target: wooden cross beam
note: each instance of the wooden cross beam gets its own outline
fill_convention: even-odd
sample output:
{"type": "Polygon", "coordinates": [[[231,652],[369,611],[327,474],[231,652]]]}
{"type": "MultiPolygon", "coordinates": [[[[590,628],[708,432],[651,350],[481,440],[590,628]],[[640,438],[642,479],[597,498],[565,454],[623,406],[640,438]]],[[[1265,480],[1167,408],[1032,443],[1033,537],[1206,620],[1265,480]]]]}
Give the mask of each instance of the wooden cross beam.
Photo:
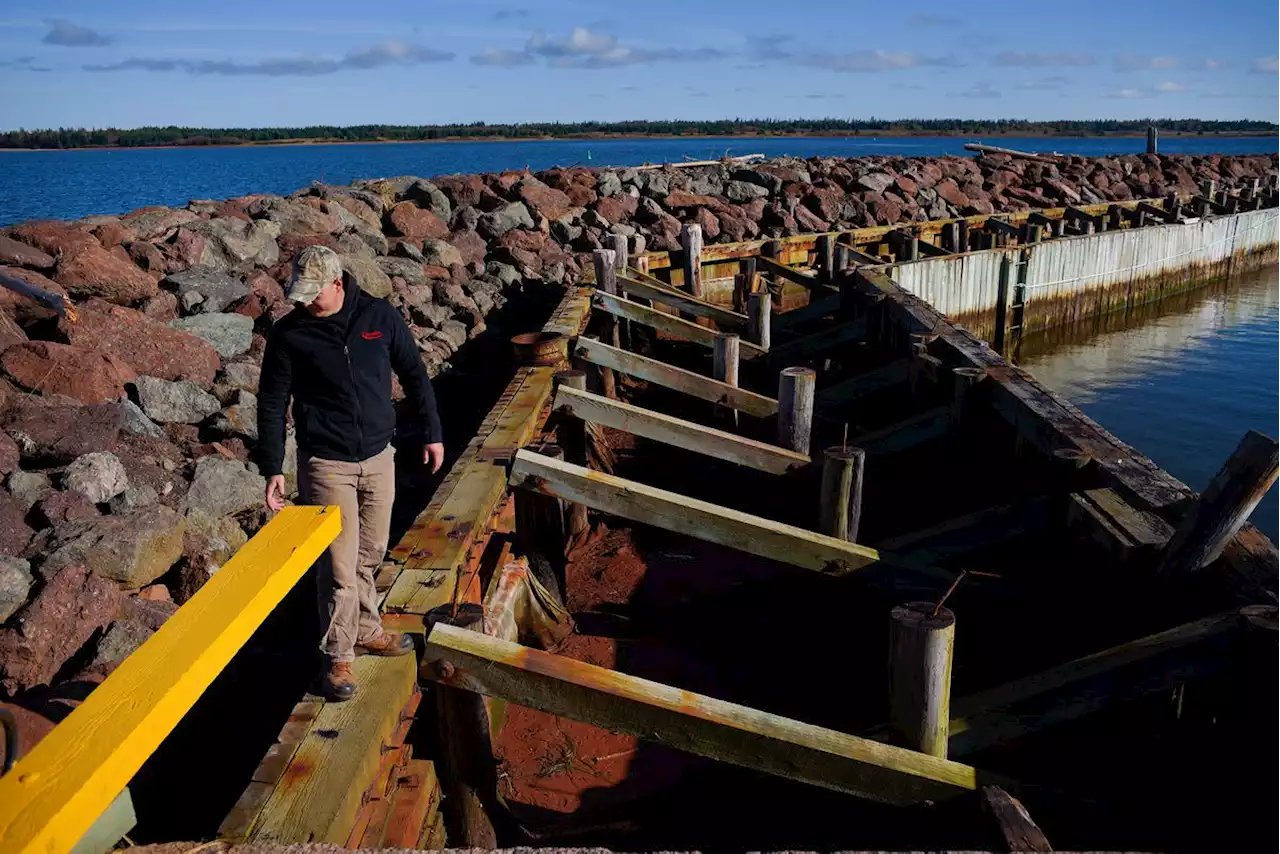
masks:
{"type": "Polygon", "coordinates": [[[909,805],[955,797],[992,781],[973,767],[846,734],[621,673],[444,624],[436,624],[428,638],[421,667],[422,677],[455,688],[475,692],[724,762],[825,788],[895,805],[909,805]]]}
{"type": "Polygon", "coordinates": [[[1021,237],[1021,229],[996,217],[989,217],[985,220],[984,227],[991,231],[1005,234],[1011,236],[1016,240],[1021,237]]]}
{"type": "Polygon", "coordinates": [[[905,569],[941,579],[952,575],[856,544],[611,475],[522,450],[517,453],[511,473],[511,485],[558,497],[607,513],[810,570],[838,576],[877,564],[905,569]]]}
{"type": "Polygon", "coordinates": [[[909,375],[909,359],[899,359],[851,378],[844,380],[817,392],[817,405],[823,412],[829,412],[844,404],[907,382],[909,375]]]}
{"type": "Polygon", "coordinates": [[[784,366],[790,361],[802,360],[810,355],[863,339],[866,335],[867,326],[865,318],[836,323],[829,328],[805,337],[792,340],[780,345],[773,346],[768,353],[770,363],[777,366],[784,366]]]}
{"type": "Polygon", "coordinates": [[[573,416],[585,422],[606,426],[663,443],[773,474],[781,474],[810,465],[808,456],[787,449],[749,439],[619,401],[612,400],[572,388],[561,387],[552,406],[555,411],[573,416]]]}
{"type": "Polygon", "coordinates": [[[758,417],[767,418],[776,415],[778,408],[777,400],[647,357],[615,348],[594,339],[579,337],[573,354],[578,358],[602,367],[607,367],[638,378],[758,417]]]}
{"type": "MultiPolygon", "coordinates": [[[[633,302],[612,294],[598,292],[593,301],[593,306],[611,314],[665,332],[678,338],[710,348],[714,347],[717,334],[715,330],[633,302]]],[[[740,358],[747,360],[761,357],[766,353],[762,348],[747,341],[740,341],[740,358]]]]}
{"type": "Polygon", "coordinates": [[[757,262],[762,271],[768,271],[810,289],[819,288],[822,284],[817,278],[786,265],[780,263],[769,257],[762,255],[758,257],[757,262]]]}
{"type": "Polygon", "coordinates": [[[721,328],[729,330],[745,329],[748,321],[747,316],[703,301],[664,285],[656,285],[649,281],[647,276],[644,280],[620,275],[619,281],[623,289],[630,295],[647,299],[677,308],[683,313],[712,320],[721,328]]]}
{"type": "Polygon", "coordinates": [[[838,294],[823,296],[815,292],[809,304],[798,308],[772,315],[772,328],[774,332],[788,331],[796,326],[816,320],[823,319],[838,312],[842,303],[842,297],[838,294]]]}

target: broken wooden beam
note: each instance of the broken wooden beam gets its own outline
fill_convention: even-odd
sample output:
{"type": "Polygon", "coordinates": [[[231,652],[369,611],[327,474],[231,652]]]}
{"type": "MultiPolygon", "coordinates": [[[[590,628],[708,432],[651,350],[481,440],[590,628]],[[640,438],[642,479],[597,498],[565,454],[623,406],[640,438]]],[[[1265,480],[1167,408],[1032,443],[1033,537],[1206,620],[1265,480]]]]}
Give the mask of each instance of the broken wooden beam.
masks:
{"type": "Polygon", "coordinates": [[[773,474],[782,474],[807,466],[810,462],[807,455],[712,428],[623,402],[610,400],[578,389],[562,387],[554,401],[552,409],[588,423],[600,424],[658,442],[773,474]]]}
{"type": "Polygon", "coordinates": [[[744,389],[734,387],[701,375],[651,358],[620,350],[593,339],[579,338],[574,355],[587,362],[619,371],[626,374],[712,402],[732,407],[753,416],[765,418],[775,415],[778,409],[777,401],[744,389]]]}
{"type": "Polygon", "coordinates": [[[843,575],[876,564],[919,571],[937,578],[949,575],[856,544],[611,475],[604,474],[521,450],[517,454],[511,473],[511,484],[584,504],[596,510],[774,560],[831,575],[843,575]]]}
{"type": "Polygon", "coordinates": [[[950,798],[978,788],[986,777],[972,767],[834,731],[442,624],[429,635],[421,667],[421,676],[456,690],[470,691],[647,740],[697,755],[821,787],[895,805],[907,805],[950,798]]]}
{"type": "Polygon", "coordinates": [[[1225,546],[1242,527],[1254,509],[1277,479],[1280,449],[1276,440],[1251,429],[1241,440],[1231,455],[1184,518],[1169,542],[1159,572],[1168,575],[1180,575],[1200,569],[1217,559],[1225,546]]]}
{"type": "MultiPolygon", "coordinates": [[[[682,340],[689,341],[712,349],[717,335],[715,330],[607,293],[597,293],[592,306],[616,317],[625,318],[637,323],[653,328],[682,340]]],[[[741,342],[740,356],[744,359],[753,359],[765,355],[765,350],[749,342],[741,342]]]]}
{"type": "Polygon", "coordinates": [[[1009,852],[1031,852],[1031,854],[1052,854],[1053,850],[1045,836],[1020,801],[998,786],[991,785],[982,787],[984,807],[996,822],[1009,852]]]}

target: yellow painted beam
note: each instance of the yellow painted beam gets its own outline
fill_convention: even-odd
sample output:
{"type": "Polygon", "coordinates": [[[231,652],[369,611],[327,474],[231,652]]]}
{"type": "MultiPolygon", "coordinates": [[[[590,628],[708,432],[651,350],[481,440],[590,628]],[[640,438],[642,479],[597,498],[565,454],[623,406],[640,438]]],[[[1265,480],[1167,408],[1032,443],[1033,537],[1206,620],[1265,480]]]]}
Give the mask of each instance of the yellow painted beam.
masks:
{"type": "Polygon", "coordinates": [[[0,852],[28,854],[70,851],[292,587],[341,530],[338,507],[290,507],[282,511],[229,560],[207,584],[6,775],[0,779],[0,852]]]}

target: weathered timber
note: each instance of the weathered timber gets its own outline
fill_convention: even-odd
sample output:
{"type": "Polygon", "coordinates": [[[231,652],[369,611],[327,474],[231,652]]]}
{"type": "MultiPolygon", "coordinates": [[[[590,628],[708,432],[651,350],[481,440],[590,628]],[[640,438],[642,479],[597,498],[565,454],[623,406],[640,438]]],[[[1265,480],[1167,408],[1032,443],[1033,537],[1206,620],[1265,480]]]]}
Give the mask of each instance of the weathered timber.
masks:
{"type": "Polygon", "coordinates": [[[865,450],[870,456],[886,455],[905,451],[927,442],[947,436],[950,426],[949,407],[937,407],[913,415],[897,423],[875,430],[860,434],[850,439],[850,443],[865,450]]]}
{"type": "Polygon", "coordinates": [[[71,851],[264,620],[339,533],[341,521],[337,507],[296,507],[283,510],[241,548],[166,624],[131,655],[0,780],[0,850],[8,852],[71,851]]]}
{"type": "MultiPolygon", "coordinates": [[[[561,500],[525,490],[517,490],[514,495],[515,507],[516,542],[525,554],[540,554],[550,560],[556,573],[560,591],[564,592],[563,561],[567,548],[568,536],[565,524],[564,509],[561,500]]],[[[529,451],[557,460],[564,460],[564,450],[558,446],[546,444],[530,446],[529,451]]]]}
{"type": "Polygon", "coordinates": [[[909,370],[909,360],[900,359],[851,378],[844,380],[817,392],[817,404],[820,411],[827,412],[860,398],[900,385],[908,380],[909,370]]]}
{"type": "Polygon", "coordinates": [[[589,505],[593,509],[767,558],[832,575],[843,575],[877,563],[917,571],[937,578],[950,576],[866,547],[632,481],[521,451],[510,474],[514,484],[589,505]]]}
{"type": "MultiPolygon", "coordinates": [[[[581,417],[565,417],[558,420],[556,429],[557,443],[564,451],[566,460],[576,465],[588,466],[587,424],[593,422],[581,417]]],[[[571,503],[566,509],[566,533],[571,538],[582,535],[589,526],[587,508],[583,505],[571,503]]],[[[586,375],[584,371],[576,370],[561,371],[555,375],[555,387],[557,395],[564,389],[569,389],[586,394],[586,375]]],[[[597,398],[603,400],[608,398],[597,398]]]]}
{"type": "Polygon", "coordinates": [[[676,308],[683,313],[712,320],[719,326],[729,329],[741,329],[747,327],[748,317],[734,311],[695,299],[687,294],[673,289],[669,286],[656,284],[628,276],[620,276],[619,282],[629,295],[644,298],[676,308]]]}
{"type": "Polygon", "coordinates": [[[810,335],[773,346],[768,353],[770,362],[775,365],[784,364],[788,361],[797,361],[813,354],[824,352],[840,346],[865,339],[867,334],[867,325],[865,317],[853,320],[829,324],[828,328],[810,335]]]}
{"type": "Polygon", "coordinates": [[[777,401],[744,389],[737,388],[657,360],[620,350],[591,339],[579,338],[575,352],[578,357],[590,363],[609,367],[635,377],[706,400],[732,407],[753,416],[765,418],[772,416],[779,410],[777,401]]]}
{"type": "Polygon", "coordinates": [[[352,664],[360,689],[352,699],[342,703],[325,703],[291,759],[288,786],[277,786],[264,807],[248,841],[290,843],[306,839],[343,845],[352,831],[364,792],[377,774],[382,748],[400,722],[400,710],[415,688],[413,657],[381,658],[364,655],[352,664]],[[345,781],[343,786],[333,786],[334,779],[345,781]]]}
{"type": "MultiPolygon", "coordinates": [[[[598,249],[593,252],[593,262],[597,285],[602,296],[616,296],[618,291],[617,272],[614,266],[614,257],[611,250],[598,249]]],[[[603,339],[610,345],[617,347],[621,344],[620,330],[616,316],[609,314],[604,319],[603,339]]],[[[600,367],[599,375],[600,384],[605,395],[609,397],[616,397],[616,379],[611,369],[607,367],[600,367]]]]}
{"type": "Polygon", "coordinates": [[[1050,525],[1050,498],[1042,497],[1025,502],[987,508],[883,540],[877,547],[923,563],[939,563],[947,559],[1030,533],[1047,530],[1050,525]]]}
{"type": "Polygon", "coordinates": [[[883,802],[904,805],[948,798],[978,788],[985,776],[972,767],[851,736],[482,635],[441,625],[430,634],[423,660],[422,675],[455,689],[472,691],[736,765],[883,802]]]}
{"type": "Polygon", "coordinates": [[[834,249],[835,237],[831,234],[820,234],[817,238],[815,267],[820,281],[826,283],[831,282],[835,266],[834,249]]]}
{"type": "MultiPolygon", "coordinates": [[[[600,293],[593,302],[594,306],[609,314],[653,328],[677,338],[713,348],[717,334],[715,330],[610,294],[600,293]]],[[[765,355],[765,350],[749,342],[744,342],[741,348],[741,359],[753,359],[765,355]]]]}
{"type": "Polygon", "coordinates": [[[865,453],[862,449],[842,445],[827,448],[824,452],[820,498],[818,530],[823,534],[853,542],[857,541],[861,515],[865,453]]]}
{"type": "Polygon", "coordinates": [[[771,348],[771,319],[772,301],[771,296],[767,290],[760,290],[749,293],[747,301],[748,314],[747,338],[766,352],[771,348]]]}
{"type": "Polygon", "coordinates": [[[1236,534],[1276,480],[1280,458],[1278,441],[1251,429],[1242,439],[1226,462],[1184,518],[1169,543],[1159,571],[1168,575],[1184,574],[1202,568],[1217,559],[1228,541],[1236,534]]]}
{"type": "Polygon", "coordinates": [[[963,148],[983,154],[989,153],[1006,155],[1014,158],[1049,163],[1056,163],[1060,162],[1057,156],[1031,153],[1008,148],[977,143],[966,143],[963,148]]]}
{"type": "MultiPolygon", "coordinates": [[[[732,386],[739,386],[739,376],[740,340],[738,335],[730,333],[718,333],[713,343],[713,378],[732,386]]],[[[717,406],[716,412],[723,415],[728,415],[736,426],[738,422],[738,415],[737,410],[724,410],[717,406]]]]}
{"type": "Polygon", "coordinates": [[[823,296],[816,293],[807,305],[778,314],[774,320],[775,326],[780,330],[790,331],[800,325],[818,320],[822,320],[838,313],[842,305],[842,297],[839,293],[823,296]]]}
{"type": "Polygon", "coordinates": [[[985,228],[994,233],[1003,235],[1012,238],[1016,241],[1022,237],[1021,229],[1014,225],[999,218],[993,216],[987,218],[984,224],[985,228]]]}
{"type": "Polygon", "coordinates": [[[814,394],[817,374],[813,369],[801,367],[787,367],[780,372],[779,381],[777,428],[778,444],[803,454],[809,454],[810,440],[814,407],[814,394]]]}
{"type": "Polygon", "coordinates": [[[698,299],[703,298],[702,259],[703,240],[702,227],[697,224],[686,224],[681,227],[680,238],[681,246],[684,253],[684,281],[692,296],[698,299]]]}
{"type": "Polygon", "coordinates": [[[556,411],[590,423],[596,423],[656,441],[772,474],[783,474],[809,465],[808,456],[790,450],[700,425],[620,401],[613,401],[576,389],[562,388],[552,405],[556,411]]]}
{"type": "Polygon", "coordinates": [[[890,687],[890,724],[897,743],[909,749],[943,759],[947,758],[952,660],[954,648],[955,616],[949,609],[926,602],[916,601],[895,607],[890,614],[890,687]]]}
{"type": "MultiPolygon", "coordinates": [[[[1044,834],[1036,824],[1020,801],[998,786],[991,785],[982,787],[984,807],[997,824],[1009,852],[1052,852],[1053,850],[1044,834]]],[[[1153,144],[1149,142],[1149,148],[1153,148],[1153,144]]]]}
{"type": "Polygon", "coordinates": [[[812,289],[821,285],[817,277],[780,263],[769,257],[762,255],[756,260],[762,271],[771,273],[808,288],[812,289]]]}

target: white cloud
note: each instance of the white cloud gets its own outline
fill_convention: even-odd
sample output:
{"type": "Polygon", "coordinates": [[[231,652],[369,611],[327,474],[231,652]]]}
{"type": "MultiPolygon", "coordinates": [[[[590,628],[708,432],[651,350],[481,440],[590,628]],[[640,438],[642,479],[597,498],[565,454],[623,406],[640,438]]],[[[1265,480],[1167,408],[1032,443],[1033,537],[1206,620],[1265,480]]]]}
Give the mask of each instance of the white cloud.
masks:
{"type": "Polygon", "coordinates": [[[86,64],[83,69],[90,72],[141,71],[165,72],[182,71],[195,75],[242,76],[320,76],[353,69],[364,70],[396,65],[405,66],[450,61],[456,54],[392,40],[354,49],[339,59],[309,55],[265,58],[248,62],[224,60],[171,59],[135,57],[111,64],[86,64]]]}
{"type": "Polygon", "coordinates": [[[1179,66],[1176,58],[1164,56],[1146,56],[1128,55],[1114,57],[1114,67],[1119,71],[1162,70],[1170,70],[1179,66]]]}
{"type": "Polygon", "coordinates": [[[798,54],[794,56],[795,61],[799,64],[840,72],[867,73],[881,72],[927,66],[953,67],[961,65],[957,59],[950,56],[930,57],[908,52],[877,50],[857,50],[845,53],[830,53],[798,54]]]}
{"type": "Polygon", "coordinates": [[[73,23],[64,19],[46,19],[46,24],[51,28],[41,41],[46,44],[70,47],[99,47],[111,44],[113,39],[88,28],[73,23]]]}
{"type": "Polygon", "coordinates": [[[1109,91],[1104,97],[1115,99],[1138,99],[1147,97],[1147,93],[1140,89],[1134,88],[1123,88],[1109,91]]]}
{"type": "Polygon", "coordinates": [[[1015,89],[1033,91],[1058,90],[1066,87],[1071,82],[1068,78],[1061,76],[1050,76],[1032,80],[1025,80],[1015,85],[1015,89]]]}
{"type": "Polygon", "coordinates": [[[614,35],[579,26],[573,28],[567,37],[553,37],[540,30],[532,34],[522,51],[488,49],[472,57],[472,62],[481,65],[512,67],[530,64],[537,59],[542,59],[552,68],[606,68],[671,61],[690,61],[723,58],[727,54],[714,48],[704,48],[683,50],[671,48],[649,49],[624,45],[614,35]]]}
{"type": "Polygon", "coordinates": [[[1166,93],[1182,92],[1187,90],[1187,87],[1174,81],[1164,81],[1159,83],[1155,86],[1155,90],[1159,92],[1166,93]]]}
{"type": "Polygon", "coordinates": [[[1250,68],[1250,73],[1271,74],[1276,74],[1280,69],[1280,65],[1276,56],[1255,59],[1250,68]]]}
{"type": "Polygon", "coordinates": [[[474,64],[484,66],[504,67],[509,68],[532,64],[535,60],[534,56],[524,51],[503,50],[490,48],[470,57],[470,61],[474,64]]]}

